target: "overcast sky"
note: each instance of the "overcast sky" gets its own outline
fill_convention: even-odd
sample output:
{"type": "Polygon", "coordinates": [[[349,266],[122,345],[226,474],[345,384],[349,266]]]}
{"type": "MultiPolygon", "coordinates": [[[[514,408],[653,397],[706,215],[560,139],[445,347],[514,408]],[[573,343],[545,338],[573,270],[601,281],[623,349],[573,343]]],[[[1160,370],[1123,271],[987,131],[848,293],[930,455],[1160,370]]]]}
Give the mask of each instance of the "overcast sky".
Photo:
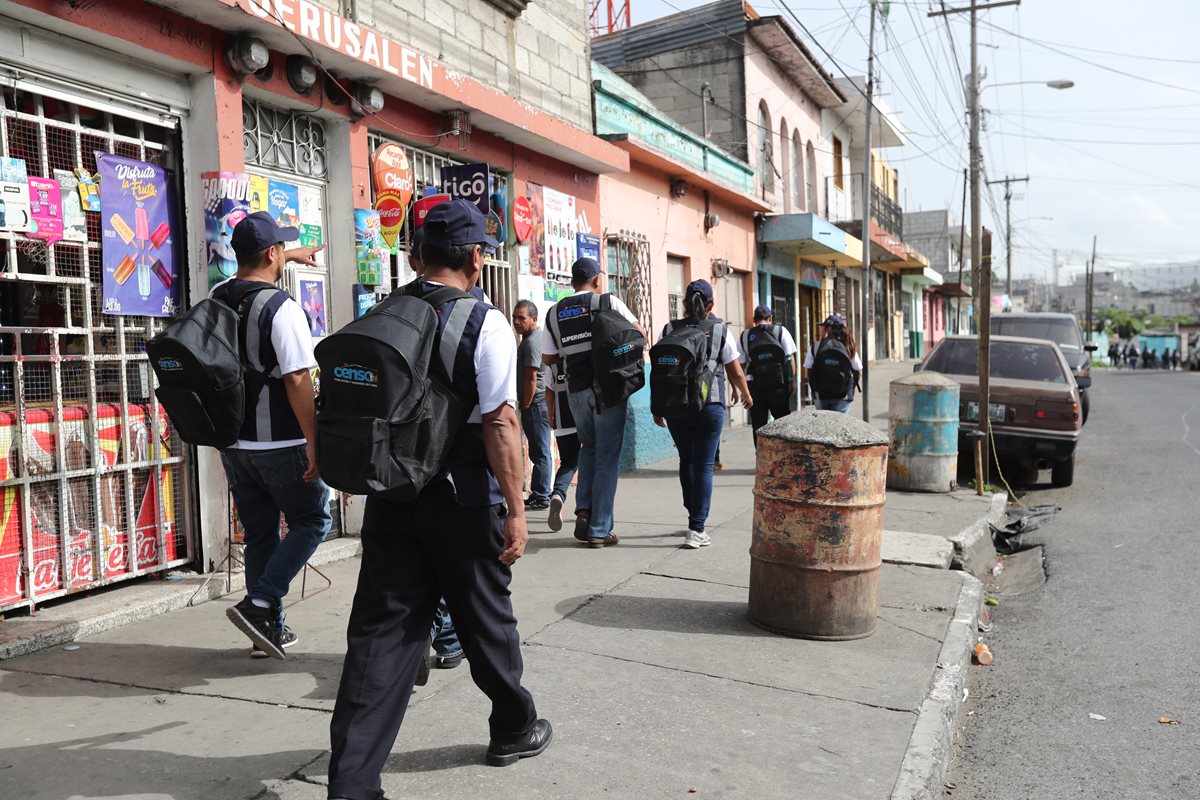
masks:
{"type": "MultiPolygon", "coordinates": [[[[1144,0],[1140,3],[1114,0],[1024,0],[1021,5],[980,12],[979,40],[986,128],[982,138],[986,178],[1030,177],[1029,183],[1013,185],[1013,275],[1050,278],[1053,253],[1057,249],[1064,282],[1090,254],[1093,235],[1098,235],[1098,269],[1118,269],[1134,280],[1140,265],[1200,262],[1200,52],[1200,3],[1195,0],[1144,0]],[[1054,90],[1041,83],[1061,79],[1075,81],[1072,89],[1054,90]]],[[[968,140],[961,76],[969,69],[969,13],[932,19],[925,15],[939,0],[892,1],[889,15],[875,42],[880,93],[909,134],[909,145],[883,152],[900,173],[905,210],[951,209],[960,218],[968,140]]],[[[791,0],[786,5],[804,26],[790,16],[782,0],[760,0],[751,4],[763,15],[781,14],[808,44],[807,29],[834,59],[809,46],[834,76],[866,74],[867,0],[791,0]]],[[[634,24],[706,4],[698,0],[631,0],[634,24]]],[[[984,199],[984,224],[996,232],[996,268],[1003,270],[1003,186],[991,187],[994,203],[984,199]]],[[[1141,282],[1168,288],[1175,280],[1171,272],[1157,272],[1141,282]]],[[[967,0],[946,0],[947,8],[968,5],[967,0]]],[[[1190,283],[1194,270],[1173,273],[1190,283]]]]}

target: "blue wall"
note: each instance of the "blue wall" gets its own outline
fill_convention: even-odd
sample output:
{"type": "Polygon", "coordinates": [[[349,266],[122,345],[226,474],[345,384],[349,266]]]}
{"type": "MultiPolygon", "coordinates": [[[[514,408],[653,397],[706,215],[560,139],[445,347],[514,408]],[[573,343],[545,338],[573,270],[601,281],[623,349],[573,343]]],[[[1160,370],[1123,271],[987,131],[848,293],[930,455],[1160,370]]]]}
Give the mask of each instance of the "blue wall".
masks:
{"type": "Polygon", "coordinates": [[[628,405],[628,415],[620,465],[620,472],[636,470],[675,454],[674,444],[667,429],[658,427],[654,422],[650,409],[649,365],[645,365],[646,386],[630,397],[628,405]]]}

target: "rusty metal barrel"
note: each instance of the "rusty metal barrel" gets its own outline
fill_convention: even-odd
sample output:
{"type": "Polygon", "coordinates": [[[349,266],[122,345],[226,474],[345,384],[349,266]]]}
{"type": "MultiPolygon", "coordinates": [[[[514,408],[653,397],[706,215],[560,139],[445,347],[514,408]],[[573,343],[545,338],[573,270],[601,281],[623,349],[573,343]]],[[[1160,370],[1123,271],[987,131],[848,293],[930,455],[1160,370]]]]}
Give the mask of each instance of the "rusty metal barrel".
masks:
{"type": "Polygon", "coordinates": [[[826,411],[800,411],[773,422],[758,431],[757,458],[749,596],[749,617],[754,624],[777,633],[808,639],[845,640],[867,637],[875,631],[888,447],[884,433],[846,414],[826,411]]]}
{"type": "Polygon", "coordinates": [[[889,388],[889,422],[890,456],[888,464],[887,485],[891,489],[925,492],[948,492],[954,489],[957,474],[960,386],[953,380],[936,372],[920,372],[891,381],[889,388]]]}

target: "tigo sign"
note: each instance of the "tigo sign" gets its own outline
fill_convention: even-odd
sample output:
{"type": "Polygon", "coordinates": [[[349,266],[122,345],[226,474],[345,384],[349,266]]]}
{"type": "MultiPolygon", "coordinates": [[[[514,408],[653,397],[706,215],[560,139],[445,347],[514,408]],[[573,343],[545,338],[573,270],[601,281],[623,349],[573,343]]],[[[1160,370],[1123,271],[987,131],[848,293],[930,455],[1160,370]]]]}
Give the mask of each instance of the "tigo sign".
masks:
{"type": "Polygon", "coordinates": [[[482,214],[486,217],[490,209],[489,195],[490,175],[489,165],[485,163],[478,163],[458,166],[450,166],[441,168],[442,190],[452,197],[465,199],[477,206],[482,214]]]}

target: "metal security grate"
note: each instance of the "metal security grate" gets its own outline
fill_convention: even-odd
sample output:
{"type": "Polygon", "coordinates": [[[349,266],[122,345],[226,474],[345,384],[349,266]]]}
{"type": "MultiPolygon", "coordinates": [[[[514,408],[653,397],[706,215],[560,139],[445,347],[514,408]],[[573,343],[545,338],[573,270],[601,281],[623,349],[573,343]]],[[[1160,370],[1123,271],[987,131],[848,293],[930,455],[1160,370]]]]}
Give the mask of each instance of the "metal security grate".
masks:
{"type": "Polygon", "coordinates": [[[637,318],[644,331],[653,331],[650,295],[650,279],[651,271],[649,239],[639,233],[622,230],[616,235],[607,236],[606,243],[610,290],[626,304],[637,318]]]}
{"type": "Polygon", "coordinates": [[[328,167],[325,130],[320,121],[311,116],[262,104],[250,99],[243,99],[243,138],[244,160],[247,166],[260,166],[308,177],[322,179],[327,176],[328,167]]]}
{"type": "MultiPolygon", "coordinates": [[[[172,431],[153,393],[153,380],[145,352],[146,343],[163,325],[157,319],[102,315],[102,274],[99,214],[88,213],[85,242],[58,241],[52,245],[9,231],[0,231],[0,611],[187,563],[193,554],[186,506],[189,464],[184,447],[172,431]]],[[[0,88],[0,155],[24,160],[28,175],[54,179],[78,167],[95,171],[95,150],[153,162],[171,168],[179,152],[175,130],[17,88],[0,88]]]]}

